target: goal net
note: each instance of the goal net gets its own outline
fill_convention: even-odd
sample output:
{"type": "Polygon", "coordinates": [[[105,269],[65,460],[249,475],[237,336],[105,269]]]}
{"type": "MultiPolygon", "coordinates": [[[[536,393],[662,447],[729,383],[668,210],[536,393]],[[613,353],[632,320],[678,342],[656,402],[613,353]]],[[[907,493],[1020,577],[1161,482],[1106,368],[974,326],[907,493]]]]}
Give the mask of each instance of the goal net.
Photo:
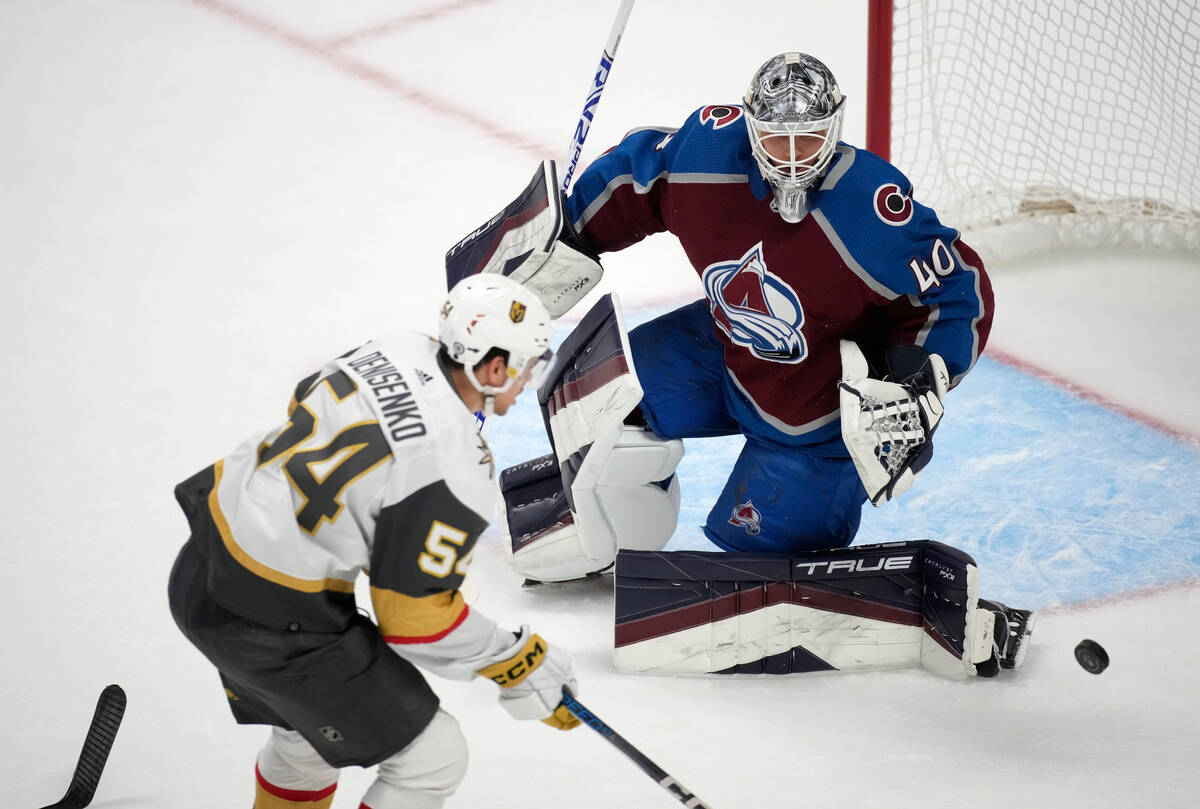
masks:
{"type": "Polygon", "coordinates": [[[913,180],[915,197],[936,209],[945,224],[972,232],[972,245],[996,259],[1065,246],[1142,246],[1200,250],[1200,2],[1186,0],[872,0],[868,148],[885,155],[913,180]]]}

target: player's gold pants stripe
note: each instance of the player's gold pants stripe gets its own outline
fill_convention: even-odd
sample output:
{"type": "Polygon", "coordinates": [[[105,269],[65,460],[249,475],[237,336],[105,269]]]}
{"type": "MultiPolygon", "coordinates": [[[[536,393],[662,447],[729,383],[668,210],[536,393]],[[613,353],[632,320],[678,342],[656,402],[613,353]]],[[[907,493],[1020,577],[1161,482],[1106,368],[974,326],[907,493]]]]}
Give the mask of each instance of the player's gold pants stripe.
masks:
{"type": "Polygon", "coordinates": [[[255,559],[236,542],[228,523],[220,507],[218,495],[219,486],[223,473],[223,461],[218,461],[214,466],[214,483],[208,499],[209,508],[226,549],[236,561],[259,577],[288,588],[307,593],[319,593],[325,591],[352,593],[354,589],[354,582],[334,578],[314,579],[304,579],[287,574],[267,566],[255,559]]]}
{"type": "Polygon", "coordinates": [[[424,597],[411,597],[383,588],[371,587],[372,602],[377,620],[384,636],[391,643],[412,643],[433,642],[444,637],[464,619],[468,609],[461,593],[457,590],[445,591],[424,597]]]}

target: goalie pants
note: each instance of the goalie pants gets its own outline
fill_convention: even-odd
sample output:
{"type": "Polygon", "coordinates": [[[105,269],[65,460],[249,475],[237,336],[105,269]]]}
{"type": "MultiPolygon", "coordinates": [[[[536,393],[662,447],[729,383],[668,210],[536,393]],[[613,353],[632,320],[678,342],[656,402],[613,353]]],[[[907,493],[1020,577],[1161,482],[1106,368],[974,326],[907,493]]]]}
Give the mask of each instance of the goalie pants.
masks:
{"type": "Polygon", "coordinates": [[[707,300],[700,300],[661,316],[629,331],[629,342],[644,394],[640,407],[650,428],[662,439],[681,439],[745,434],[746,442],[703,528],[707,538],[726,551],[781,553],[849,546],[857,532],[867,495],[851,460],[826,444],[810,447],[790,445],[791,437],[768,426],[760,417],[748,418],[748,406],[730,380],[724,364],[724,348],[716,336],[707,300]]]}

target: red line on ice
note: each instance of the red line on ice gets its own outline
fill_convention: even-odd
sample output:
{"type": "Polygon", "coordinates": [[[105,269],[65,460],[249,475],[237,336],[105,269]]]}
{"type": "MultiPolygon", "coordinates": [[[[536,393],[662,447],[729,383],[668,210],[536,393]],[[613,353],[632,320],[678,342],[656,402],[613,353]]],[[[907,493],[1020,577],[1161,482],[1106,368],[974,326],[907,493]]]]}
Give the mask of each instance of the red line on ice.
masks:
{"type": "Polygon", "coordinates": [[[1051,614],[1082,612],[1105,607],[1150,599],[1155,597],[1177,593],[1184,593],[1200,589],[1200,577],[1190,578],[1107,595],[1040,609],[1039,612],[1051,614]]]}
{"type": "Polygon", "coordinates": [[[337,48],[286,29],[272,21],[248,12],[222,0],[186,0],[194,4],[219,14],[245,27],[330,64],[342,72],[373,85],[440,117],[468,125],[492,141],[542,159],[556,153],[553,149],[522,134],[508,129],[466,108],[457,106],[445,99],[419,89],[390,74],[340,52],[337,48]]]}
{"type": "Polygon", "coordinates": [[[1171,424],[1166,421],[1118,402],[1075,381],[1067,378],[1003,351],[988,348],[983,355],[989,358],[1065,390],[1078,397],[1138,422],[1186,443],[1200,446],[1200,434],[1194,433],[1171,424]]]}
{"type": "Polygon", "coordinates": [[[341,48],[367,39],[376,38],[404,31],[417,25],[439,19],[466,8],[493,2],[496,0],[452,0],[439,6],[408,13],[395,19],[362,29],[327,41],[326,46],[333,48],[341,48]]]}

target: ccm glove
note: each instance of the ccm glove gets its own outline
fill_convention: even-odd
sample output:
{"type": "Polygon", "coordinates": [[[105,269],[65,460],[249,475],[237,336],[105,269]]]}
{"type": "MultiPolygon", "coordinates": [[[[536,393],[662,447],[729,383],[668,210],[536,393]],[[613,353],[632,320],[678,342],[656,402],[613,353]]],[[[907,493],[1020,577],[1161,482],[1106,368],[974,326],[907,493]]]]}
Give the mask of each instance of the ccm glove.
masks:
{"type": "Polygon", "coordinates": [[[502,706],[517,720],[538,719],[559,730],[569,730],[582,723],[561,704],[564,685],[577,692],[577,685],[568,654],[557,647],[551,647],[539,635],[531,633],[528,625],[523,625],[514,643],[498,655],[496,661],[480,669],[478,673],[496,682],[501,688],[499,699],[502,706]]]}

